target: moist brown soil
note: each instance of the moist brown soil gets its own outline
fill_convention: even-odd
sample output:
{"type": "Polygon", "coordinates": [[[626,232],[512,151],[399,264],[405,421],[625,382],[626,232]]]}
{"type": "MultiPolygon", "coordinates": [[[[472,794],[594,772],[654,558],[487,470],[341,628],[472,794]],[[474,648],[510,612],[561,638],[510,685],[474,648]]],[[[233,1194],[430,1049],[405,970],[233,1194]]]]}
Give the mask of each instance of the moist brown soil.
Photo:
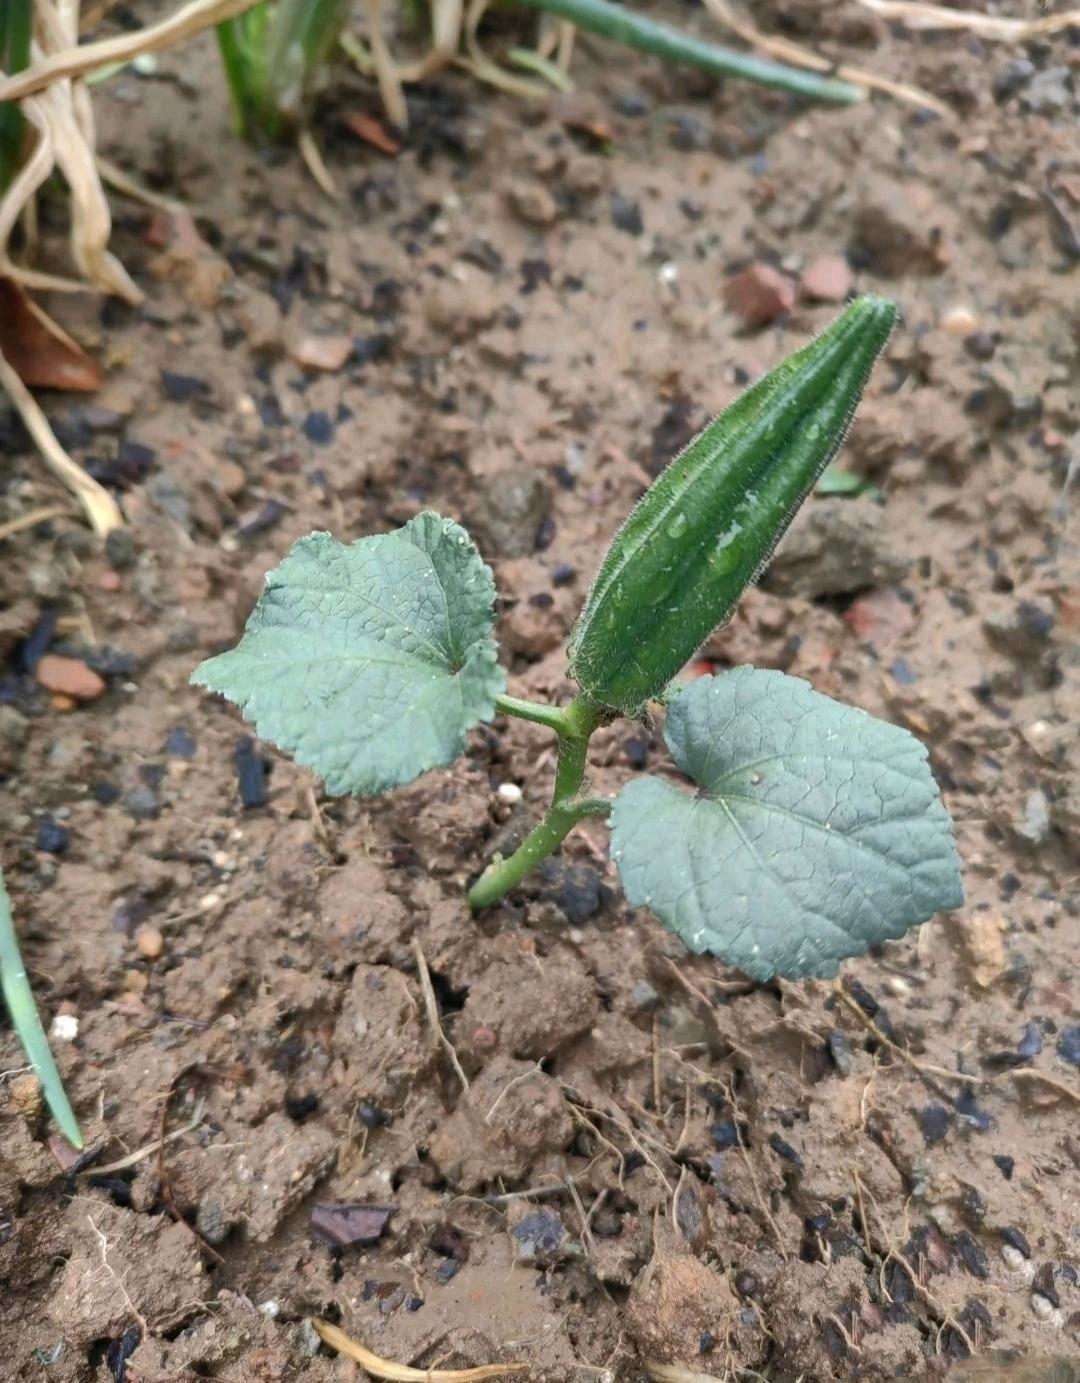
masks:
{"type": "MultiPolygon", "coordinates": [[[[1080,587],[1061,494],[1080,431],[1079,49],[1067,33],[1030,49],[1011,96],[1001,74],[1022,55],[968,38],[895,33],[856,4],[759,5],[757,19],[937,93],[960,119],[928,119],[888,100],[816,110],[581,42],[574,71],[583,95],[538,112],[453,76],[412,92],[413,135],[395,160],[355,140],[342,117],[377,108],[370,87],[345,75],[317,126],[341,202],[322,197],[294,155],[254,152],[235,142],[210,41],[163,55],[153,81],[125,74],[94,91],[105,151],[144,181],[193,207],[208,247],[163,246],[162,219],[118,199],[116,249],[148,292],[143,310],[66,303],[63,318],[110,369],[99,396],[48,402],[72,454],[120,491],[134,547],[107,560],[77,520],[53,520],[3,543],[2,857],[42,1010],[79,1021],[58,1057],[97,1164],[72,1174],[25,1080],[0,1084],[0,1346],[8,1379],[79,1383],[125,1376],[130,1380],[349,1380],[357,1366],[319,1349],[307,1320],[327,1316],[383,1357],[424,1367],[527,1361],[536,1380],[642,1380],[649,1361],[704,1375],[785,1380],[932,1376],[970,1355],[1080,1358],[1080,1149],[1076,1021],[1080,848],[1080,587]],[[196,661],[235,640],[267,569],[313,527],[347,539],[388,529],[428,506],[469,524],[498,575],[501,641],[517,694],[565,699],[563,640],[608,538],[653,473],[738,387],[827,323],[836,308],[800,300],[788,317],[749,332],[723,303],[726,278],[754,259],[794,272],[821,253],[849,255],[857,288],[896,295],[905,316],[843,454],[879,496],[817,499],[707,658],[782,668],[922,736],[956,823],[968,894],[964,909],[843,968],[840,983],[754,985],[683,948],[654,918],[623,905],[600,824],[581,827],[551,864],[497,909],[470,918],[462,887],[536,819],[551,788],[552,748],[544,730],[500,720],[474,734],[462,762],[378,801],[326,800],[312,777],[267,748],[267,805],[244,809],[237,784],[238,716],[187,684],[196,661]],[[53,610],[54,650],[88,658],[109,681],[102,698],[70,711],[18,671],[18,645],[53,610]],[[394,1208],[379,1242],[334,1250],[312,1237],[312,1207],[330,1202],[394,1208]],[[357,338],[338,372],[305,374],[289,351],[320,332],[357,338]],[[421,951],[460,1074],[433,1035],[418,974],[421,951]],[[70,834],[64,854],[38,849],[43,812],[70,834]],[[125,1168],[105,1170],[161,1137],[173,1140],[125,1168]]],[[[620,722],[596,737],[592,776],[602,792],[665,760],[657,726],[620,722]]],[[[60,496],[9,419],[0,521],[60,496]]],[[[12,1032],[3,1030],[2,1070],[23,1066],[12,1032]]]]}

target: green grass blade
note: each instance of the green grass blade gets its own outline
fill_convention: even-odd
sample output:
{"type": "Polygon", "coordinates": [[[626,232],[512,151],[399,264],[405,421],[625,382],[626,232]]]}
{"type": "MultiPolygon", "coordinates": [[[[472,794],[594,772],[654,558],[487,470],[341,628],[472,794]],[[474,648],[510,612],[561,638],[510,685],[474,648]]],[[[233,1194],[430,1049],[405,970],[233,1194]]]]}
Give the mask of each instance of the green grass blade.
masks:
{"type": "Polygon", "coordinates": [[[72,1146],[82,1150],[84,1141],[43,1029],[19,949],[6,888],[0,873],[0,985],[17,1035],[27,1057],[41,1082],[47,1104],[63,1135],[72,1146]]]}
{"type": "Polygon", "coordinates": [[[863,99],[863,92],[854,85],[748,55],[698,39],[606,0],[518,0],[523,4],[570,21],[582,28],[668,61],[685,63],[715,75],[741,77],[759,84],[823,102],[850,104],[863,99]]]}
{"type": "MultiPolygon", "coordinates": [[[[9,75],[25,68],[29,63],[32,26],[32,0],[0,0],[0,70],[9,75]]],[[[19,165],[24,134],[23,117],[17,105],[7,103],[0,106],[0,193],[8,186],[19,165]]]]}
{"type": "Polygon", "coordinates": [[[280,125],[303,122],[305,101],[314,88],[319,73],[335,48],[349,11],[349,0],[278,0],[267,44],[267,82],[268,104],[272,105],[280,125]]]}

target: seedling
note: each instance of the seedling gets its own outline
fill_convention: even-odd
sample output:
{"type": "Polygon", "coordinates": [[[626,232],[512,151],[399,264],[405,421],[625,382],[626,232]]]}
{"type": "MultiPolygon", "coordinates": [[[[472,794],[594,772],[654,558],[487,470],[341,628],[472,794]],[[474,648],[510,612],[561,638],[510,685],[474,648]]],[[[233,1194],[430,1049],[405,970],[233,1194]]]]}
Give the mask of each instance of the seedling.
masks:
{"type": "Polygon", "coordinates": [[[586,817],[610,817],[614,858],[629,902],[650,908],[695,951],[712,953],[756,978],[830,976],[840,961],[962,902],[962,886],[950,819],[938,796],[923,746],[907,732],[821,695],[800,679],[745,666],[678,687],[672,680],[764,567],[792,517],[840,446],[864,386],[896,320],[894,303],[869,297],[856,301],[823,333],[752,386],[673,461],[618,530],[569,642],[569,671],[581,690],[565,708],[508,696],[493,634],[495,582],[466,531],[428,511],[396,531],[343,545],[325,532],[302,537],[272,572],[237,647],[201,664],[192,681],[234,700],[261,734],[322,775],[331,794],[383,793],[461,755],[469,729],[502,713],[552,729],[559,745],[553,797],[548,813],[509,858],[493,860],[468,891],[474,911],[499,902],[586,817]],[[683,779],[642,775],[610,799],[591,794],[586,784],[589,737],[617,717],[640,718],[654,700],[666,705],[665,739],[683,779]]]}
{"type": "Polygon", "coordinates": [[[350,8],[350,0],[266,0],[216,26],[218,42],[239,133],[251,137],[258,134],[276,141],[294,133],[306,118],[308,106],[324,74],[325,66],[340,36],[350,8]]]}
{"type": "Polygon", "coordinates": [[[41,1083],[46,1102],[66,1139],[77,1149],[83,1149],[83,1139],[42,1026],[21,956],[3,876],[0,872],[0,985],[14,1028],[25,1053],[41,1083]]]}

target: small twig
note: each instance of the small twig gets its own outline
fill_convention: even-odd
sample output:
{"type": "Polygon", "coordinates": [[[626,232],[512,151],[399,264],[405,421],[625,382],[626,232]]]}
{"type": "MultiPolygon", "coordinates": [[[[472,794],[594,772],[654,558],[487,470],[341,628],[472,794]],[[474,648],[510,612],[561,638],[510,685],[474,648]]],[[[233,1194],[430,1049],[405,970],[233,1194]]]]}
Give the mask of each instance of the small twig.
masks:
{"type": "Polygon", "coordinates": [[[490,1124],[497,1109],[510,1090],[529,1079],[534,1075],[542,1071],[541,1063],[538,1061],[535,1066],[513,1078],[506,1084],[490,1108],[484,1119],[485,1124],[490,1124]]]}
{"type": "Polygon", "coordinates": [[[862,1351],[853,1334],[855,1322],[853,1317],[851,1333],[845,1326],[836,1312],[827,1314],[826,1319],[832,1323],[841,1335],[847,1348],[854,1354],[861,1355],[862,1351]]]}
{"type": "MultiPolygon", "coordinates": [[[[667,1189],[669,1195],[674,1195],[674,1188],[663,1170],[642,1143],[630,1122],[625,1116],[620,1118],[594,1107],[586,1105],[578,1106],[570,1089],[564,1083],[563,1088],[570,1100],[571,1109],[585,1109],[589,1113],[607,1121],[627,1137],[636,1150],[655,1171],[667,1189]]],[[[670,1158],[671,1152],[662,1144],[656,1143],[670,1158]]],[[[619,1153],[621,1167],[625,1166],[623,1156],[619,1153]]],[[[620,1188],[622,1173],[620,1170],[620,1188]]]]}
{"type": "Polygon", "coordinates": [[[1044,1085],[1076,1103],[1080,1103],[1080,1093],[1057,1079],[1038,1070],[1027,1068],[1017,1068],[1000,1073],[993,1077],[994,1083],[1007,1079],[1037,1083],[1044,1085]]]}
{"type": "Polygon", "coordinates": [[[595,1250],[595,1242],[589,1224],[589,1219],[574,1181],[568,1177],[564,1183],[567,1187],[581,1223],[582,1235],[582,1241],[590,1257],[595,1250]]]}
{"type": "MultiPolygon", "coordinates": [[[[92,1177],[108,1175],[128,1170],[152,1155],[160,1151],[160,1140],[155,1139],[128,1155],[109,1164],[88,1166],[80,1170],[79,1174],[92,1177]]],[[[205,1111],[205,1100],[200,1100],[190,1121],[167,1135],[165,1143],[172,1143],[192,1132],[201,1125],[205,1111]]]]}
{"type": "Polygon", "coordinates": [[[109,1247],[107,1238],[91,1215],[87,1214],[87,1220],[99,1240],[102,1265],[106,1273],[115,1283],[128,1308],[141,1329],[143,1338],[149,1337],[150,1333],[146,1320],[135,1305],[128,1292],[122,1276],[111,1266],[108,1260],[109,1247]]]}
{"type": "Polygon", "coordinates": [[[95,161],[100,179],[122,195],[172,216],[186,214],[188,209],[183,202],[160,194],[138,182],[117,165],[95,152],[95,161]]]}
{"type": "Polygon", "coordinates": [[[601,1132],[598,1128],[572,1100],[568,1102],[572,1117],[596,1138],[599,1144],[605,1147],[615,1156],[618,1168],[617,1181],[620,1191],[624,1191],[625,1165],[625,1156],[619,1148],[601,1132]]]}
{"type": "Polygon", "coordinates": [[[72,516],[72,511],[69,506],[56,504],[29,511],[0,525],[0,542],[19,532],[34,527],[39,524],[55,518],[72,516]]]}
{"type": "Polygon", "coordinates": [[[922,89],[895,81],[864,69],[845,64],[834,64],[829,58],[804,48],[783,37],[764,35],[751,24],[736,15],[726,0],[704,0],[706,8],[715,19],[752,46],[793,65],[824,73],[863,89],[880,91],[908,104],[931,110],[944,119],[955,122],[955,112],[943,102],[922,89]]]}
{"type": "Polygon", "coordinates": [[[157,1163],[159,1190],[163,1201],[173,1219],[184,1226],[195,1240],[201,1250],[218,1263],[223,1265],[225,1261],[188,1222],[182,1215],[176,1205],[166,1171],[165,1148],[169,1140],[166,1134],[166,1124],[170,1107],[180,1082],[189,1074],[195,1073],[201,1076],[217,1079],[238,1079],[240,1074],[239,1070],[230,1073],[211,1066],[196,1062],[181,1068],[172,1079],[164,1097],[159,1118],[159,1132],[157,1142],[157,1163]]]}
{"type": "Polygon", "coordinates": [[[860,0],[861,4],[886,19],[898,19],[912,30],[937,30],[958,29],[973,32],[986,39],[1015,43],[1022,43],[1071,27],[1080,26],[1080,9],[1053,15],[1046,15],[1036,20],[1027,20],[954,9],[927,3],[915,3],[910,0],[860,0]]]}
{"type": "Polygon", "coordinates": [[[418,939],[413,938],[412,948],[418,969],[419,980],[427,1017],[433,1033],[433,1038],[445,1051],[465,1091],[470,1088],[470,1083],[461,1065],[454,1047],[447,1037],[441,1025],[436,997],[433,988],[427,963],[418,939]]]}
{"type": "Polygon", "coordinates": [[[861,1023],[881,1044],[896,1054],[900,1060],[922,1077],[934,1076],[963,1084],[971,1084],[974,1078],[963,1073],[951,1071],[933,1064],[920,1062],[905,1049],[884,1033],[881,1029],[841,985],[838,981],[833,987],[833,992],[861,1023]]]}
{"type": "Polygon", "coordinates": [[[331,1348],[360,1364],[363,1369],[376,1377],[401,1383],[475,1383],[475,1381],[528,1370],[530,1365],[526,1362],[503,1365],[491,1365],[461,1370],[419,1369],[385,1360],[354,1340],[337,1327],[319,1319],[313,1319],[311,1323],[318,1337],[331,1348]]]}
{"type": "Polygon", "coordinates": [[[80,502],[94,531],[103,538],[112,530],[123,526],[124,520],[112,496],[68,456],[55,436],[44,413],[8,361],[0,354],[0,388],[7,392],[29,433],[42,454],[47,465],[80,502]]]}
{"type": "Polygon", "coordinates": [[[462,1195],[455,1197],[455,1201],[462,1201],[494,1208],[519,1200],[542,1199],[565,1194],[568,1181],[574,1181],[573,1176],[550,1185],[530,1187],[519,1191],[492,1194],[480,1197],[462,1195]]]}
{"type": "Polygon", "coordinates": [[[76,46],[53,53],[29,67],[0,80],[0,103],[22,99],[66,79],[83,76],[101,67],[127,62],[136,57],[161,50],[251,8],[257,0],[192,0],[160,23],[115,37],[76,46]]]}
{"type": "Polygon", "coordinates": [[[662,1101],[660,1051],[658,1020],[658,1016],[654,1013],[651,1030],[652,1088],[655,1113],[660,1116],[662,1101]]]}
{"type": "Polygon", "coordinates": [[[732,1085],[728,1084],[725,1089],[732,1111],[732,1120],[738,1148],[752,1185],[759,1207],[775,1238],[779,1254],[784,1262],[790,1261],[779,1228],[769,1208],[757,1178],[756,1172],[743,1139],[740,1127],[740,1108],[732,1085]]]}
{"type": "Polygon", "coordinates": [[[326,164],[310,130],[303,129],[297,137],[298,150],[310,174],[322,192],[332,201],[338,201],[340,196],[338,187],[326,164]]]}

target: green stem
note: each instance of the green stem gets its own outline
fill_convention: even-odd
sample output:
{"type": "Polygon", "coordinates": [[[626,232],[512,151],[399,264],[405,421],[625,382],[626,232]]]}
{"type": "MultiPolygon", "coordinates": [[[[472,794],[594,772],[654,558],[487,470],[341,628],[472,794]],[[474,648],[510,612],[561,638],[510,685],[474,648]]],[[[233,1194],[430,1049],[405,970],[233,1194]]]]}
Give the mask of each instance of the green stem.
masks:
{"type": "Polygon", "coordinates": [[[560,16],[585,29],[668,61],[682,62],[715,75],[741,77],[763,85],[813,99],[832,103],[851,104],[863,99],[863,92],[854,85],[748,55],[698,39],[606,0],[520,0],[524,5],[560,16]]]}
{"type": "Polygon", "coordinates": [[[0,984],[17,1036],[42,1085],[46,1101],[64,1136],[74,1148],[81,1150],[84,1144],[78,1124],[68,1099],[39,1016],[21,956],[5,886],[0,875],[0,984]]]}
{"type": "Polygon", "coordinates": [[[563,709],[546,704],[523,699],[503,694],[495,697],[496,709],[502,713],[545,726],[560,734],[566,733],[567,727],[566,714],[563,709]]]}
{"type": "Polygon", "coordinates": [[[558,733],[558,758],[552,804],[544,818],[509,858],[492,863],[469,890],[467,897],[472,911],[477,911],[498,901],[540,863],[555,851],[572,828],[585,817],[607,815],[612,804],[604,799],[578,797],[585,775],[589,742],[595,729],[607,719],[607,713],[589,698],[579,695],[565,710],[503,696],[497,698],[498,709],[548,726],[558,733]]]}

